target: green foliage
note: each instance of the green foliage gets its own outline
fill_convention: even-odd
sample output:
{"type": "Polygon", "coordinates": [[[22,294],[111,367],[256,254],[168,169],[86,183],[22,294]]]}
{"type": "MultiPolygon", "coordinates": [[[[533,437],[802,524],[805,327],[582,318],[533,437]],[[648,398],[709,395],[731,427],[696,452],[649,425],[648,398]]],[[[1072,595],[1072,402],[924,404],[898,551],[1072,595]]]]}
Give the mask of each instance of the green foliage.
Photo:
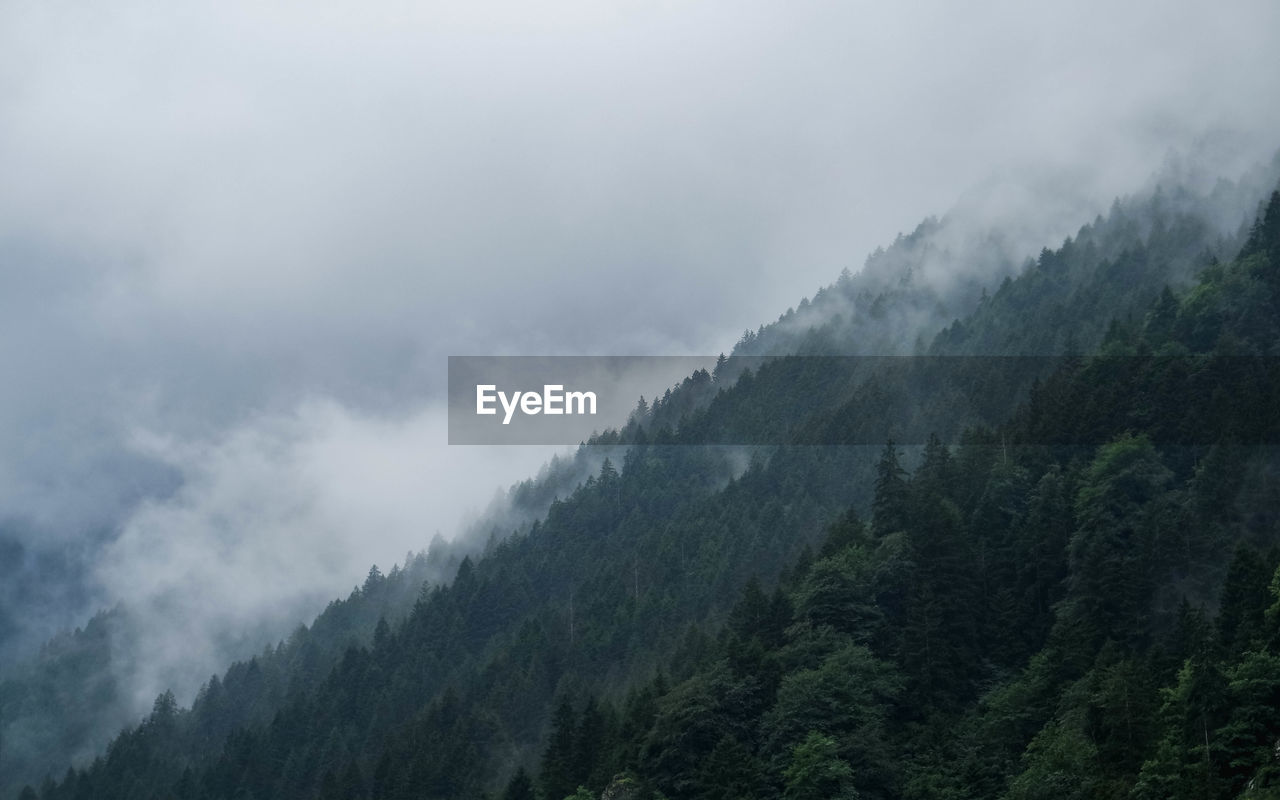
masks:
{"type": "Polygon", "coordinates": [[[1097,797],[1098,780],[1096,767],[1097,753],[1096,746],[1078,727],[1066,722],[1054,722],[1037,734],[1028,747],[1023,771],[1010,782],[1008,796],[1012,800],[1071,800],[1097,797]]]}
{"type": "MultiPolygon", "coordinates": [[[[865,421],[946,421],[959,414],[956,395],[920,393],[911,367],[886,363],[861,376],[820,374],[804,359],[781,360],[749,371],[735,359],[785,335],[782,328],[751,333],[712,375],[701,371],[598,440],[620,445],[581,485],[550,503],[544,519],[458,561],[451,584],[432,584],[405,610],[354,600],[360,635],[307,647],[307,637],[211,682],[190,711],[162,696],[149,718],[118,736],[102,759],[40,790],[44,798],[434,797],[617,798],[1049,797],[1224,798],[1273,794],[1280,782],[1280,574],[1270,550],[1280,539],[1267,499],[1277,468],[1275,453],[1228,444],[1276,423],[1263,381],[1222,399],[1213,353],[1276,353],[1278,308],[1272,294],[1273,200],[1240,259],[1211,266],[1184,290],[1209,233],[1154,201],[1145,211],[1123,206],[1036,262],[934,340],[933,353],[1105,350],[1103,356],[1066,358],[1053,372],[994,386],[974,378],[994,417],[948,446],[938,437],[913,453],[888,443],[881,452],[809,445],[740,451],[682,446],[709,431],[804,435],[861,432],[865,421]],[[1173,446],[1198,423],[1213,427],[1218,446],[1173,446]],[[1139,353],[1183,353],[1189,359],[1130,358],[1139,353]]],[[[861,296],[851,277],[832,288],[869,315],[889,321],[921,297],[907,278],[900,289],[861,296]]],[[[927,249],[927,232],[868,264],[884,271],[904,253],[927,249]]],[[[803,340],[819,352],[850,325],[832,323],[803,340]]],[[[373,573],[360,593],[372,597],[396,582],[373,573]]]]}
{"type": "Polygon", "coordinates": [[[1154,580],[1150,570],[1157,525],[1149,513],[1173,475],[1161,462],[1159,455],[1147,438],[1126,436],[1101,448],[1086,472],[1077,496],[1075,511],[1078,526],[1069,546],[1069,576],[1063,619],[1076,632],[1072,646],[1080,652],[1094,652],[1104,641],[1112,640],[1136,646],[1148,632],[1149,598],[1154,580]]]}
{"type": "Polygon", "coordinates": [[[502,796],[502,800],[535,800],[535,795],[533,783],[529,775],[521,766],[508,783],[507,787],[502,796]]]}
{"type": "Polygon", "coordinates": [[[578,784],[582,770],[577,759],[577,718],[570,700],[566,697],[559,704],[552,719],[552,726],[547,748],[543,756],[539,776],[542,796],[548,798],[561,798],[573,793],[578,784]]]}
{"type": "Polygon", "coordinates": [[[783,796],[786,800],[853,800],[859,796],[853,788],[853,769],[838,757],[835,739],[814,731],[809,733],[803,741],[792,748],[789,763],[783,773],[785,784],[783,796]]]}

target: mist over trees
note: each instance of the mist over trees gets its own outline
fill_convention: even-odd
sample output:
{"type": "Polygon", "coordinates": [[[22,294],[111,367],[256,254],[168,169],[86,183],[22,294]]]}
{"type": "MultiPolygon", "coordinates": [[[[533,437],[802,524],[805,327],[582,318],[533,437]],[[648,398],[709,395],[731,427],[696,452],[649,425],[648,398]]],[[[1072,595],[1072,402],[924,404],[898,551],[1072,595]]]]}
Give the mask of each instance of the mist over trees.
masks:
{"type": "MultiPolygon", "coordinates": [[[[1276,672],[1277,466],[1274,450],[1221,441],[1196,447],[1173,443],[1163,433],[1198,423],[1198,405],[1166,392],[1163,361],[1115,374],[1105,357],[1146,354],[1275,356],[1280,336],[1280,194],[1258,193],[1264,205],[1224,231],[1207,210],[1276,177],[1273,170],[1199,198],[1165,187],[1124,202],[986,291],[957,290],[962,312],[935,307],[942,290],[917,281],[940,223],[931,221],[775,324],[746,337],[715,373],[701,373],[637,410],[628,424],[510,493],[516,510],[468,543],[438,543],[386,573],[373,569],[362,586],[284,642],[208,681],[189,709],[163,693],[144,720],[123,729],[92,763],[22,779],[36,797],[572,797],[1213,797],[1264,796],[1272,789],[1280,672],[1276,672]],[[1011,400],[1004,418],[922,447],[683,447],[703,426],[776,427],[776,409],[806,409],[793,431],[835,436],[872,412],[943,419],[956,410],[925,397],[887,409],[784,362],[730,376],[733,358],[772,352],[831,353],[896,314],[899,352],[1080,354],[1011,400]]],[[[6,732],[0,755],[29,773],[95,744],[31,727],[36,718],[95,719],[94,697],[111,695],[99,668],[117,616],[109,613],[47,651],[38,669],[0,685],[6,732]]],[[[1243,402],[1212,422],[1246,442],[1258,440],[1276,421],[1243,402]]]]}
{"type": "Polygon", "coordinates": [[[0,797],[433,797],[642,800],[712,797],[1266,796],[1275,790],[1264,751],[1276,705],[1269,689],[1276,506],[1275,413],[1272,194],[1280,181],[1276,0],[1078,0],[1070,4],[844,3],[321,3],[0,1],[0,797]],[[628,408],[605,402],[557,454],[551,446],[451,445],[452,356],[588,358],[628,408]],[[653,368],[614,369],[641,355],[653,368]]]}

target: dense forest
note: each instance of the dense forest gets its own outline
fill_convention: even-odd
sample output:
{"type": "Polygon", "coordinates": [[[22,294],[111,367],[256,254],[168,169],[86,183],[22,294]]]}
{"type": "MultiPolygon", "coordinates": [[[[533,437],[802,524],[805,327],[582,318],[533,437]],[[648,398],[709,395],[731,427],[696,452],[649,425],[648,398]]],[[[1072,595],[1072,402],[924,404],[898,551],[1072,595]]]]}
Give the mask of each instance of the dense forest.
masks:
{"type": "MultiPolygon", "coordinates": [[[[20,790],[20,798],[569,798],[1096,797],[1179,798],[1280,797],[1280,462],[1271,446],[1280,427],[1274,360],[1280,351],[1280,193],[1272,193],[1250,225],[1226,234],[1205,219],[1228,188],[1200,197],[1162,191],[1117,206],[1056,249],[1004,274],[989,293],[964,280],[947,293],[918,277],[933,221],[768,327],[748,334],[714,372],[699,372],[584,448],[574,463],[592,474],[562,493],[570,467],[513,490],[537,515],[465,552],[442,544],[385,574],[373,569],[362,587],[287,641],[209,681],[189,709],[163,694],[145,720],[120,732],[100,756],[20,790]],[[920,392],[889,365],[863,362],[846,375],[809,356],[886,352],[860,332],[891,324],[897,351],[937,357],[1030,354],[1059,356],[1004,380],[977,411],[948,391],[920,392]],[[831,445],[898,429],[916,433],[911,445],[831,445]],[[724,436],[792,444],[689,447],[724,436]],[[757,364],[751,355],[795,354],[757,364]]],[[[46,668],[0,686],[5,713],[93,704],[79,693],[113,621],[109,614],[46,653],[46,668]]]]}

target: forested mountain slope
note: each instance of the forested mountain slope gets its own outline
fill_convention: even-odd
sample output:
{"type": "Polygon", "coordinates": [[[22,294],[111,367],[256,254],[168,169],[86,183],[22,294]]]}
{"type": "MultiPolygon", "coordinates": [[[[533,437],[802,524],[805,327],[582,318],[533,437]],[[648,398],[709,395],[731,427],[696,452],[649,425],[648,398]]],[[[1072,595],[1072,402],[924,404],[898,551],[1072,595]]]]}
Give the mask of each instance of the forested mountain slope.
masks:
{"type": "MultiPolygon", "coordinates": [[[[571,457],[554,457],[535,477],[510,488],[506,496],[498,498],[470,529],[449,542],[437,533],[423,553],[411,553],[384,575],[375,565],[366,580],[345,599],[335,600],[308,626],[300,626],[285,640],[230,668],[223,677],[213,676],[199,702],[215,702],[220,708],[205,737],[218,740],[235,727],[271,719],[289,692],[311,688],[331,670],[348,646],[370,644],[378,621],[398,622],[409,614],[425,585],[448,582],[464,557],[481,553],[486,545],[543,516],[555,496],[567,493],[598,468],[610,448],[583,449],[571,457]]],[[[118,606],[98,614],[83,627],[48,641],[35,659],[0,679],[0,796],[13,796],[25,785],[49,773],[60,774],[71,763],[88,764],[122,728],[139,720],[130,692],[133,664],[147,656],[139,638],[139,622],[128,607],[118,606]]]]}
{"type": "MultiPolygon", "coordinates": [[[[679,389],[616,438],[633,446],[530,526],[460,564],[452,584],[425,591],[402,623],[378,625],[368,644],[350,648],[315,686],[285,677],[276,696],[255,716],[212,684],[189,711],[163,696],[146,722],[118,737],[102,760],[40,790],[48,797],[470,797],[500,789],[519,764],[538,770],[542,796],[556,800],[581,784],[598,793],[617,771],[633,770],[635,786],[673,796],[834,796],[832,786],[874,796],[991,796],[1019,784],[1017,759],[1031,736],[1048,729],[1059,696],[1085,678],[1113,639],[1124,658],[1144,658],[1175,623],[1164,595],[1151,607],[1144,592],[1175,577],[1189,601],[1209,605],[1234,542],[1264,545],[1275,532],[1263,516],[1218,519],[1210,501],[1267,485],[1265,466],[1226,451],[1169,455],[1125,426],[1096,454],[1007,446],[1046,442],[1044,395],[996,433],[973,432],[958,452],[931,445],[908,480],[890,448],[878,463],[864,448],[789,447],[754,450],[681,447],[681,421],[702,415],[750,428],[752,408],[803,408],[806,384],[767,380],[770,367],[732,384],[707,375],[690,383],[715,399],[686,405],[671,424],[679,389]],[[1183,551],[1163,541],[1160,557],[1120,601],[1105,597],[1108,582],[1092,569],[1115,561],[1096,540],[1156,538],[1169,522],[1214,526],[1214,539],[1183,536],[1183,551]],[[1000,693],[1017,693],[1018,727],[983,716],[1000,693]],[[751,575],[781,587],[768,601],[755,589],[734,606],[751,575]],[[738,765],[744,784],[703,772],[738,765]],[[944,734],[958,725],[973,732],[963,746],[944,734]],[[1034,670],[1067,653],[1049,678],[1034,670]],[[1114,503],[1115,485],[1138,494],[1114,503]],[[825,540],[819,562],[804,552],[825,540]],[[819,710],[835,708],[841,719],[820,719],[819,710]]],[[[1071,293],[1160,298],[1149,320],[1116,328],[1107,346],[1181,346],[1198,353],[1224,339],[1262,346],[1275,318],[1270,228],[1259,223],[1237,263],[1211,267],[1192,294],[1161,296],[1163,284],[1183,280],[1204,251],[1229,261],[1221,234],[1182,217],[1134,233],[1113,255],[1072,251],[1083,235],[1010,282],[960,323],[965,331],[1023,329],[1022,341],[1052,341],[1044,314],[997,314],[1007,292],[1033,303],[1055,295],[1045,282],[1052,261],[1083,266],[1065,271],[1071,293]],[[1139,270],[1124,267],[1135,246],[1160,253],[1139,270]]],[[[1079,305],[1079,331],[1106,331],[1114,307],[1079,305]]],[[[1110,779],[1127,786],[1147,752],[1135,744],[1110,779]]],[[[1092,386],[1087,370],[1054,376],[1085,395],[1092,386]]],[[[808,413],[826,418],[847,399],[835,391],[808,413]]],[[[1143,551],[1124,554],[1126,568],[1149,563],[1143,551]]],[[[965,350],[943,333],[933,351],[965,350]]],[[[1114,211],[1097,235],[1126,222],[1114,211]]]]}
{"type": "MultiPolygon", "coordinates": [[[[1280,193],[1275,193],[1235,263],[1213,266],[1180,298],[1165,293],[1138,324],[1111,332],[1103,356],[1067,363],[1000,431],[974,433],[956,450],[933,442],[909,477],[891,445],[880,456],[871,524],[850,512],[831,526],[817,558],[802,557],[770,596],[749,583],[714,646],[683,662],[616,704],[592,696],[564,697],[536,776],[543,797],[590,795],[606,787],[643,797],[1193,798],[1276,797],[1280,785],[1280,451],[1253,444],[1280,431],[1280,383],[1280,193]],[[1219,402],[1213,423],[1224,436],[1214,445],[1191,448],[1148,435],[1150,430],[1179,430],[1204,417],[1185,397],[1162,393],[1170,368],[1206,369],[1244,353],[1266,373],[1240,386],[1266,386],[1254,402],[1219,402]],[[1105,441],[1098,447],[1045,445],[1068,437],[1083,417],[1105,441]],[[1143,352],[1177,353],[1175,358],[1131,358],[1143,352]]],[[[532,797],[521,773],[506,788],[506,798],[532,797]]],[[[396,785],[375,783],[372,791],[395,797],[396,785]]]]}

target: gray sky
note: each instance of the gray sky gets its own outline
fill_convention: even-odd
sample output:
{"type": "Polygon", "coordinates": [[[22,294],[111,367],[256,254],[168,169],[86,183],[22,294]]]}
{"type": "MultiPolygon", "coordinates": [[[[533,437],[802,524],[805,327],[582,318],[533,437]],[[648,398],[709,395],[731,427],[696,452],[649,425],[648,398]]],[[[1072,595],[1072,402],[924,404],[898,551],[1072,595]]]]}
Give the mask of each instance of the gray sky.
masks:
{"type": "Polygon", "coordinates": [[[1241,157],[1260,157],[1278,145],[1280,80],[1274,49],[1280,9],[1272,0],[1221,2],[903,4],[830,2],[301,3],[0,0],[0,404],[0,512],[32,549],[75,545],[96,529],[112,532],[90,581],[101,601],[153,602],[185,587],[201,602],[228,604],[227,630],[275,606],[294,614],[358,580],[373,560],[385,566],[488,500],[495,488],[532,472],[544,450],[447,448],[440,406],[448,354],[681,354],[726,351],[743,329],[767,321],[929,214],[941,213],[978,185],[992,219],[1045,208],[1059,237],[1143,182],[1168,152],[1219,126],[1240,132],[1241,157]]]}

